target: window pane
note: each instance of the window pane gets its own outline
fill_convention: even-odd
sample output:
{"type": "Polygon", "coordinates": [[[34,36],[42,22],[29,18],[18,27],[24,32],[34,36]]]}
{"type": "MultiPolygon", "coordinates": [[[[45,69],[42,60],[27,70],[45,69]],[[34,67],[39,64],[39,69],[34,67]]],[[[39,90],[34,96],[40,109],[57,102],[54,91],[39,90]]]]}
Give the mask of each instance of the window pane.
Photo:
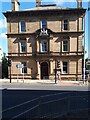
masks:
{"type": "Polygon", "coordinates": [[[26,42],[24,41],[22,42],[21,43],[21,52],[26,52],[26,42]]]}
{"type": "Polygon", "coordinates": [[[24,66],[24,68],[22,68],[22,73],[27,73],[27,69],[26,62],[22,62],[22,63],[24,66]]]}
{"type": "Polygon", "coordinates": [[[64,30],[68,30],[68,20],[64,20],[64,30]]]}
{"type": "Polygon", "coordinates": [[[42,20],[42,28],[46,28],[47,26],[47,24],[46,20],[42,20]]]}
{"type": "Polygon", "coordinates": [[[67,73],[67,62],[63,62],[63,73],[67,73]]]}
{"type": "Polygon", "coordinates": [[[68,49],[67,45],[64,45],[63,47],[63,51],[68,51],[68,50],[67,47],[68,49]]]}
{"type": "Polygon", "coordinates": [[[68,20],[64,20],[64,24],[68,24],[68,20]]]}
{"type": "Polygon", "coordinates": [[[68,51],[68,41],[63,41],[63,51],[68,51]]]}
{"type": "Polygon", "coordinates": [[[47,50],[47,42],[44,40],[42,40],[42,52],[46,52],[47,50]]]}
{"type": "Polygon", "coordinates": [[[26,26],[25,25],[25,21],[21,21],[21,32],[25,32],[26,26]]]}

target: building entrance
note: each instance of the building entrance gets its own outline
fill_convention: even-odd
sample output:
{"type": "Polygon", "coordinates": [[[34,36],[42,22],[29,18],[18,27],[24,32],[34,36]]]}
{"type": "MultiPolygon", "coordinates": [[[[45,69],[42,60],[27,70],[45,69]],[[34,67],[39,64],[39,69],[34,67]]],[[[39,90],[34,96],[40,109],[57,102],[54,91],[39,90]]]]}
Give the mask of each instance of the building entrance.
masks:
{"type": "Polygon", "coordinates": [[[48,63],[46,62],[42,62],[41,65],[41,79],[49,79],[48,68],[48,63]]]}

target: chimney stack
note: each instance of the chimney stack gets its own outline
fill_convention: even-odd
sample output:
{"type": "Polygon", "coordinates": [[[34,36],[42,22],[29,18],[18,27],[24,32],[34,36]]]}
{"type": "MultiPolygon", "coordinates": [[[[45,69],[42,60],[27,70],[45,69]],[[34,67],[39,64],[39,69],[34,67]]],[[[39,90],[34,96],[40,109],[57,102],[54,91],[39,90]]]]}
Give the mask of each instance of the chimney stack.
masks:
{"type": "Polygon", "coordinates": [[[12,11],[19,11],[19,10],[20,2],[19,4],[18,0],[11,0],[12,6],[12,11]]]}
{"type": "Polygon", "coordinates": [[[36,0],[36,7],[40,7],[41,3],[41,0],[36,0]]]}
{"type": "Polygon", "coordinates": [[[77,8],[82,8],[82,0],[77,0],[77,8]]]}

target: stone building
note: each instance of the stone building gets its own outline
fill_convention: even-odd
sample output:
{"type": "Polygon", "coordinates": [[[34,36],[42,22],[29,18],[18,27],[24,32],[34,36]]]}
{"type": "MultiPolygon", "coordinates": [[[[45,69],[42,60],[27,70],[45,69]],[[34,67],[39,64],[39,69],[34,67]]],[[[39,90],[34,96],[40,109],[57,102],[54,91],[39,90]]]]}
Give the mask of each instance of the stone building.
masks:
{"type": "Polygon", "coordinates": [[[80,80],[82,76],[82,41],[84,32],[83,27],[84,16],[85,14],[86,9],[82,9],[82,2],[81,0],[77,0],[77,8],[65,8],[54,5],[56,4],[42,5],[40,0],[36,0],[36,7],[31,9],[25,10],[19,10],[20,3],[16,0],[12,0],[12,11],[8,11],[3,13],[7,20],[7,29],[8,49],[8,58],[12,59],[11,73],[12,77],[12,78],[16,78],[18,73],[18,77],[21,78],[23,77],[23,72],[25,77],[25,78],[36,79],[54,79],[55,77],[55,68],[56,68],[61,71],[61,76],[62,80],[68,80],[66,79],[73,80],[80,80]],[[19,68],[15,67],[19,64],[23,64],[24,66],[23,68],[19,68]]]}

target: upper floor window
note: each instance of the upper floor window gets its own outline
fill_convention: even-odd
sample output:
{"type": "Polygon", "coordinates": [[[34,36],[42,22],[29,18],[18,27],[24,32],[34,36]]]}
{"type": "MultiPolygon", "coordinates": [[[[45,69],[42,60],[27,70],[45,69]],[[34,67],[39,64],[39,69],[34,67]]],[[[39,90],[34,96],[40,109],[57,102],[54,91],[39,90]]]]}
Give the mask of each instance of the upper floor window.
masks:
{"type": "Polygon", "coordinates": [[[69,36],[63,36],[62,47],[62,52],[68,52],[69,50],[70,43],[69,40],[69,36]]]}
{"type": "Polygon", "coordinates": [[[22,69],[22,73],[27,73],[27,67],[26,62],[22,62],[22,63],[24,67],[22,69]]]}
{"type": "Polygon", "coordinates": [[[44,20],[42,20],[41,24],[41,28],[47,28],[47,22],[44,18],[44,20]]]}
{"type": "Polygon", "coordinates": [[[21,41],[21,52],[26,52],[26,41],[21,41]]]}
{"type": "Polygon", "coordinates": [[[63,71],[61,71],[65,74],[68,73],[68,62],[63,62],[63,71]]]}
{"type": "Polygon", "coordinates": [[[42,40],[42,49],[41,47],[42,52],[47,52],[47,41],[46,40],[42,40]]]}
{"type": "Polygon", "coordinates": [[[66,18],[63,22],[63,28],[64,30],[68,30],[69,28],[69,23],[67,19],[66,18]]]}
{"type": "Polygon", "coordinates": [[[24,20],[21,20],[20,25],[20,32],[25,32],[26,30],[26,25],[24,20]]]}
{"type": "Polygon", "coordinates": [[[65,40],[63,42],[63,51],[66,52],[68,51],[68,42],[69,41],[65,40]]]}

